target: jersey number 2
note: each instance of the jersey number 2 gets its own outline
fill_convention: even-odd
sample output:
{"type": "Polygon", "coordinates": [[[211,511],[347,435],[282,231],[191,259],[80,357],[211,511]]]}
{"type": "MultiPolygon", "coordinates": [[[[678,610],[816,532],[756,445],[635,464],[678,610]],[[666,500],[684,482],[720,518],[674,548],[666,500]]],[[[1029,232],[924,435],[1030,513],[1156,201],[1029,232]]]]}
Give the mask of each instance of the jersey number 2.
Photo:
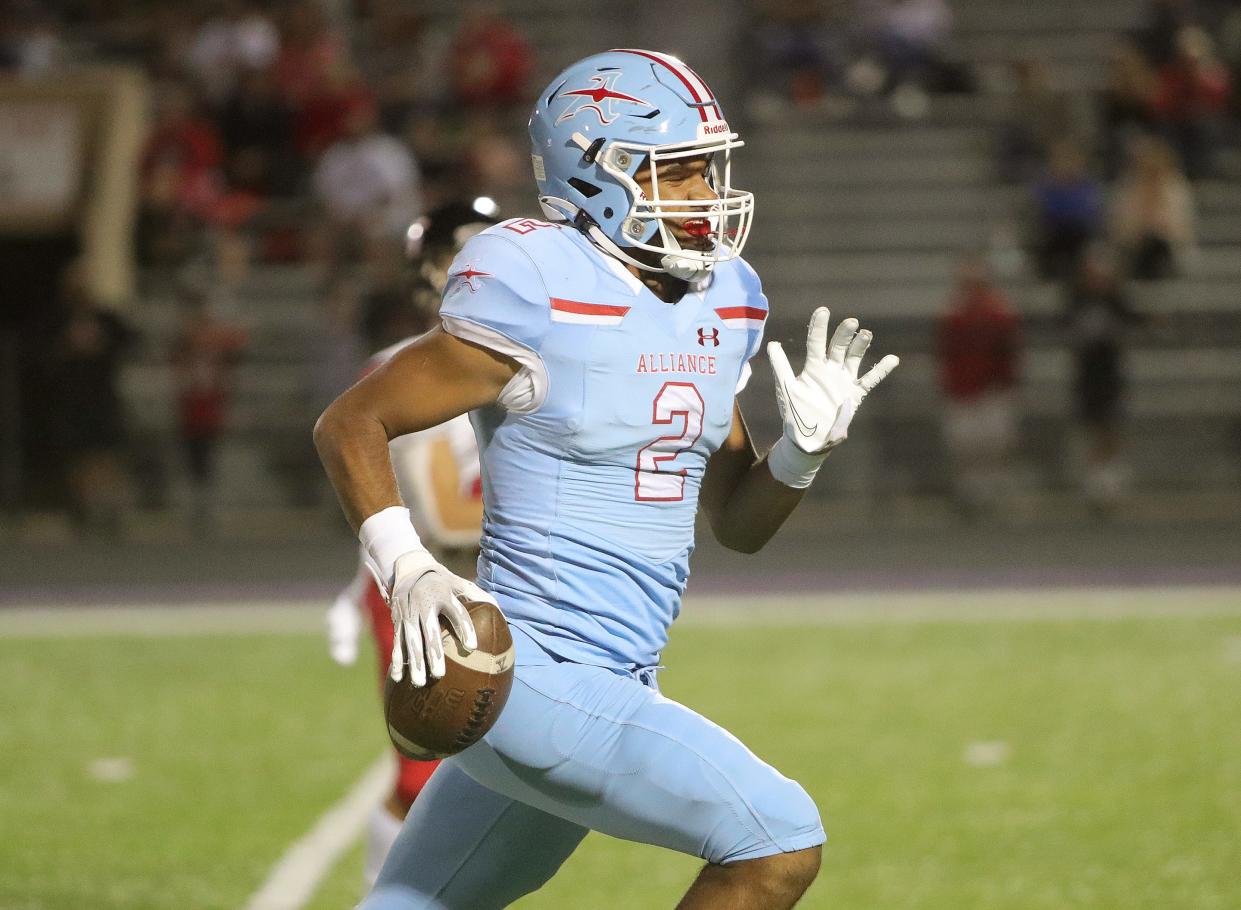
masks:
{"type": "Polygon", "coordinates": [[[639,501],[658,502],[674,502],[683,500],[686,468],[676,469],[670,464],[697,442],[701,435],[705,408],[704,400],[694,384],[683,382],[666,382],[654,399],[652,423],[656,426],[680,426],[680,432],[662,436],[638,450],[635,474],[635,499],[639,501]]]}

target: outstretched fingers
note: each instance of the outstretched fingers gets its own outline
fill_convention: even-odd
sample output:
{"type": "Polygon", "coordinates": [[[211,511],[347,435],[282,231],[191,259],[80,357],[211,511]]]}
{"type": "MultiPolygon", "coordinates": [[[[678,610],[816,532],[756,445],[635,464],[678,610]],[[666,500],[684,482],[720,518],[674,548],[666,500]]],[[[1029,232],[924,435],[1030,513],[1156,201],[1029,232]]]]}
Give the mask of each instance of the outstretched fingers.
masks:
{"type": "Polygon", "coordinates": [[[859,330],[847,347],[843,362],[845,367],[853,379],[858,379],[861,362],[873,338],[873,334],[868,330],[859,330]]]}
{"type": "Polygon", "coordinates": [[[885,356],[857,381],[867,394],[872,390],[898,366],[900,362],[899,357],[890,354],[885,356]]]}
{"type": "Polygon", "coordinates": [[[826,307],[819,307],[812,314],[809,324],[807,336],[806,355],[807,363],[822,363],[826,357],[828,340],[828,331],[830,320],[830,310],[826,307]]]}
{"type": "Polygon", "coordinates": [[[833,335],[828,350],[828,360],[844,365],[846,355],[852,344],[858,331],[859,323],[856,318],[850,317],[842,321],[833,335]]]}

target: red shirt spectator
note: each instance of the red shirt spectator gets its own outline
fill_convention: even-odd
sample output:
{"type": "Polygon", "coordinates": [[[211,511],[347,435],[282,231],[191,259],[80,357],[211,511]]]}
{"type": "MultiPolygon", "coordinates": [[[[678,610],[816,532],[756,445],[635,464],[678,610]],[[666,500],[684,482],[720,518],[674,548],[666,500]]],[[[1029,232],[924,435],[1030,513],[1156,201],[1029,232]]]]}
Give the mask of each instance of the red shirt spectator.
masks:
{"type": "Polygon", "coordinates": [[[952,400],[967,401],[994,390],[1013,388],[1017,380],[1020,343],[1020,317],[1004,295],[991,285],[981,264],[974,262],[963,264],[954,301],[940,321],[938,344],[941,366],[941,384],[946,395],[952,400]]]}
{"type": "Polygon", "coordinates": [[[186,212],[208,219],[224,190],[221,169],[223,158],[222,144],[214,124],[197,112],[192,98],[183,88],[170,89],[161,100],[159,114],[142,152],[141,171],[144,198],[149,206],[186,212]]]}
{"type": "Polygon", "coordinates": [[[343,71],[306,98],[294,121],[294,140],[297,151],[307,160],[314,162],[324,150],[346,135],[350,118],[363,111],[374,109],[375,103],[373,92],[351,72],[343,71]]]}
{"type": "Polygon", "coordinates": [[[181,432],[185,439],[199,439],[213,437],[220,433],[225,425],[232,388],[234,368],[247,344],[247,334],[243,329],[214,319],[209,314],[205,298],[191,294],[181,331],[175,341],[171,357],[177,389],[178,413],[181,432]]]}
{"type": "Polygon", "coordinates": [[[210,121],[197,115],[179,100],[170,101],[169,108],[158,120],[147,140],[142,155],[142,173],[145,177],[160,165],[171,163],[177,168],[183,183],[194,183],[201,180],[203,173],[219,168],[223,159],[221,144],[216,129],[210,121]]]}
{"type": "Polygon", "coordinates": [[[284,18],[280,51],[275,63],[274,71],[282,96],[296,108],[323,85],[332,69],[346,61],[347,55],[343,38],[328,25],[316,3],[299,3],[288,7],[284,18]]]}
{"type": "Polygon", "coordinates": [[[520,32],[509,21],[485,11],[479,11],[468,17],[454,37],[450,59],[450,75],[455,96],[462,105],[474,107],[490,107],[514,105],[525,100],[527,83],[533,64],[531,48],[520,32]]]}
{"type": "Polygon", "coordinates": [[[1177,123],[1222,113],[1225,109],[1230,91],[1228,71],[1212,58],[1209,37],[1198,28],[1186,28],[1178,39],[1178,52],[1175,58],[1159,71],[1154,101],[1155,110],[1163,119],[1177,123]]]}

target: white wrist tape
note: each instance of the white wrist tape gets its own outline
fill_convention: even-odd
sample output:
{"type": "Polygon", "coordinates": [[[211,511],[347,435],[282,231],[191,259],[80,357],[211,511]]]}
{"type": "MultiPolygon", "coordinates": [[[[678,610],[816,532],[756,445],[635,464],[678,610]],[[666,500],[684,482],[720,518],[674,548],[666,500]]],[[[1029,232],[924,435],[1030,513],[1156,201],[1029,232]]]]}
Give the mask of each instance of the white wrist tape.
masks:
{"type": "Polygon", "coordinates": [[[775,479],[782,484],[797,489],[805,489],[810,485],[830,450],[814,454],[804,452],[785,436],[781,436],[769,453],[767,459],[768,468],[775,479]]]}
{"type": "Polygon", "coordinates": [[[366,566],[375,578],[385,595],[390,594],[394,576],[394,569],[397,558],[412,551],[427,552],[412,523],[409,510],[401,506],[392,506],[372,515],[363,522],[358,532],[366,566]]]}

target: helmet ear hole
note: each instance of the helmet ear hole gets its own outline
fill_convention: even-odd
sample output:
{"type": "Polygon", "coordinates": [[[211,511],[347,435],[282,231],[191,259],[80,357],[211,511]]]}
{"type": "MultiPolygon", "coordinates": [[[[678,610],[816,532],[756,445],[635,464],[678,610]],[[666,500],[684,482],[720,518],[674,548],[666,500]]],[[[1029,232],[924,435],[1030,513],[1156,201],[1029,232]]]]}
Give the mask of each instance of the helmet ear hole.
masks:
{"type": "Polygon", "coordinates": [[[600,193],[602,188],[576,177],[571,177],[566,182],[586,198],[591,198],[600,193]]]}

